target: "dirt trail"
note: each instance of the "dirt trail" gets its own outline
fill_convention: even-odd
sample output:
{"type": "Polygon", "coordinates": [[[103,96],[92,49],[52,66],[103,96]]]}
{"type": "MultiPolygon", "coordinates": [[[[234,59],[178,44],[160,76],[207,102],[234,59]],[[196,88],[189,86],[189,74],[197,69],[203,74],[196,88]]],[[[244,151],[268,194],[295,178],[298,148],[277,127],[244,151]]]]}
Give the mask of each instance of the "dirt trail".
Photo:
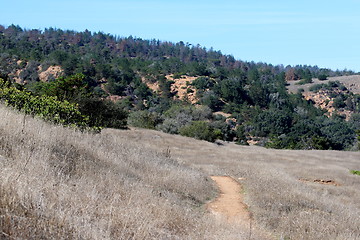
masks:
{"type": "Polygon", "coordinates": [[[220,195],[213,202],[209,203],[208,207],[214,214],[219,215],[225,217],[230,222],[235,222],[248,225],[250,222],[251,217],[250,213],[247,209],[247,205],[243,203],[243,198],[241,193],[242,189],[241,185],[236,181],[232,178],[227,176],[212,176],[211,178],[218,186],[220,191],[220,195]]]}

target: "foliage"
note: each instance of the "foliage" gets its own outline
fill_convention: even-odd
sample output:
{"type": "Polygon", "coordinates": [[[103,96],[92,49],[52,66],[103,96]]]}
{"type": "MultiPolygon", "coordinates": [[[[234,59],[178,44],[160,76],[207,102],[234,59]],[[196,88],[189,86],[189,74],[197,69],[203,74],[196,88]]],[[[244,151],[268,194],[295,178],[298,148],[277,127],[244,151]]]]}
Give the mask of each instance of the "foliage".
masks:
{"type": "Polygon", "coordinates": [[[52,82],[50,82],[45,85],[44,86],[42,90],[44,95],[55,96],[60,100],[70,100],[79,95],[82,93],[84,93],[89,86],[87,84],[84,80],[85,79],[85,75],[81,74],[77,74],[66,77],[61,77],[52,82]]]}
{"type": "Polygon", "coordinates": [[[202,140],[213,142],[216,140],[216,132],[207,122],[203,121],[193,121],[192,123],[183,127],[179,130],[179,133],[184,136],[191,137],[202,140]]]}
{"type": "MultiPolygon", "coordinates": [[[[181,129],[186,130],[196,122],[205,122],[215,136],[208,139],[218,138],[229,141],[236,139],[245,145],[248,135],[270,139],[268,146],[280,148],[327,149],[347,149],[353,142],[357,124],[356,117],[351,118],[348,125],[344,119],[329,119],[323,118],[324,111],[314,107],[313,102],[305,100],[300,92],[296,94],[287,94],[286,81],[303,79],[299,83],[310,83],[313,77],[348,75],[355,74],[348,70],[338,71],[306,65],[288,66],[241,61],[215,50],[181,42],[175,43],[129,37],[119,37],[99,32],[78,32],[58,29],[32,30],[25,30],[18,26],[12,25],[8,27],[0,27],[0,77],[4,78],[8,76],[24,85],[16,85],[20,92],[24,87],[32,92],[31,96],[41,98],[48,97],[74,105],[81,114],[89,116],[88,125],[125,128],[127,119],[131,125],[161,130],[170,133],[178,134],[181,129]],[[185,75],[198,77],[190,84],[196,89],[197,104],[201,107],[195,107],[177,98],[173,87],[174,81],[167,80],[166,75],[173,75],[175,80],[185,75]],[[39,69],[45,69],[56,64],[64,70],[63,76],[58,79],[50,78],[48,82],[39,82],[39,69]],[[215,117],[211,114],[218,111],[228,113],[236,118],[237,123],[215,117]],[[110,95],[117,95],[118,103],[103,101],[110,95]],[[153,91],[149,89],[150,84],[159,90],[153,91]]],[[[360,95],[345,93],[337,94],[347,89],[337,81],[311,87],[312,91],[326,90],[335,99],[333,106],[360,113],[360,95]]],[[[193,91],[188,83],[187,93],[193,91]]]]}
{"type": "Polygon", "coordinates": [[[236,139],[237,137],[236,143],[242,145],[249,145],[247,141],[247,140],[245,132],[244,126],[241,125],[236,128],[236,139]]]}
{"type": "Polygon", "coordinates": [[[318,92],[320,90],[331,90],[335,88],[338,88],[344,90],[346,89],[346,87],[338,81],[330,81],[326,84],[322,83],[323,84],[316,84],[310,87],[309,90],[314,92],[318,92]]]}
{"type": "Polygon", "coordinates": [[[263,137],[271,135],[275,135],[279,136],[280,135],[288,132],[291,127],[292,121],[291,114],[285,111],[274,109],[270,109],[272,110],[264,111],[257,116],[254,121],[255,133],[256,136],[263,137]]]}
{"type": "Polygon", "coordinates": [[[196,89],[201,90],[205,90],[212,87],[214,84],[214,82],[208,77],[199,77],[195,79],[192,83],[192,84],[196,89]]]}
{"type": "Polygon", "coordinates": [[[127,129],[127,112],[123,110],[123,107],[108,100],[102,100],[98,98],[94,97],[88,97],[86,98],[81,98],[76,100],[80,111],[82,113],[89,117],[89,122],[90,126],[98,126],[110,128],[127,129]]]}
{"type": "MultiPolygon", "coordinates": [[[[79,110],[77,105],[66,101],[59,101],[57,97],[49,96],[37,96],[25,90],[19,90],[11,86],[10,83],[0,79],[0,99],[8,106],[10,106],[18,110],[22,111],[26,114],[37,116],[45,120],[50,121],[57,124],[62,124],[66,126],[76,126],[81,128],[85,128],[91,125],[90,124],[89,117],[82,114],[79,110]]],[[[95,125],[91,126],[95,128],[95,125]]]]}
{"type": "Polygon", "coordinates": [[[289,133],[278,136],[274,136],[267,145],[268,147],[298,149],[322,149],[320,150],[332,149],[337,150],[348,149],[353,146],[355,139],[355,133],[347,123],[339,119],[332,119],[325,117],[319,117],[312,121],[306,119],[298,120],[297,124],[294,124],[289,133]]]}
{"type": "Polygon", "coordinates": [[[162,121],[156,113],[152,113],[148,111],[143,110],[141,111],[135,111],[130,113],[128,117],[128,124],[131,126],[135,127],[151,129],[155,129],[156,125],[160,123],[162,121]]]}
{"type": "Polygon", "coordinates": [[[190,105],[186,106],[178,105],[174,105],[162,114],[162,118],[164,119],[156,128],[160,130],[168,133],[175,134],[179,133],[179,129],[187,125],[193,121],[202,121],[211,119],[212,115],[211,109],[205,106],[201,107],[195,107],[190,105]]]}
{"type": "Polygon", "coordinates": [[[320,74],[319,76],[318,74],[318,79],[322,81],[327,80],[327,77],[329,77],[325,74],[320,74]]]}
{"type": "Polygon", "coordinates": [[[300,80],[300,81],[295,84],[297,85],[301,85],[308,84],[313,82],[312,79],[304,79],[300,80]]]}
{"type": "Polygon", "coordinates": [[[358,170],[350,170],[350,174],[351,173],[355,175],[359,175],[360,177],[360,171],[358,170]]]}

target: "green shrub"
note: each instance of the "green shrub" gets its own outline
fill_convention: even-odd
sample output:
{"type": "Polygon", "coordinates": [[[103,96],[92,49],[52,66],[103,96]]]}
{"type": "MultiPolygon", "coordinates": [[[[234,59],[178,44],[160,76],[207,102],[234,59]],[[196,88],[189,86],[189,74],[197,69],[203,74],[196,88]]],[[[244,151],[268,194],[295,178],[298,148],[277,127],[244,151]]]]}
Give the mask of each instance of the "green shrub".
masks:
{"type": "Polygon", "coordinates": [[[303,79],[296,83],[296,85],[302,85],[306,84],[311,83],[313,82],[311,78],[309,79],[303,79]]]}
{"type": "Polygon", "coordinates": [[[155,129],[156,125],[158,124],[160,120],[156,113],[152,113],[148,111],[144,110],[143,111],[139,111],[131,112],[128,117],[128,124],[134,127],[144,128],[151,129],[155,129]]]}
{"type": "Polygon", "coordinates": [[[181,135],[207,141],[214,142],[216,139],[216,133],[215,133],[213,128],[209,126],[208,122],[202,121],[193,121],[192,123],[181,128],[179,131],[181,135]]]}
{"type": "Polygon", "coordinates": [[[350,170],[350,174],[351,173],[355,175],[359,175],[360,177],[360,171],[358,170],[350,170]]]}
{"type": "Polygon", "coordinates": [[[79,110],[77,104],[71,103],[67,101],[59,101],[57,97],[49,96],[37,96],[25,90],[20,90],[12,87],[10,82],[0,79],[0,100],[4,102],[6,106],[10,106],[18,110],[30,115],[37,116],[47,121],[52,122],[56,124],[61,124],[67,126],[74,126],[82,128],[89,128],[89,117],[82,114],[79,110]]]}
{"type": "Polygon", "coordinates": [[[309,90],[312,92],[317,92],[325,86],[325,84],[318,84],[310,86],[309,90]]]}
{"type": "Polygon", "coordinates": [[[322,81],[327,80],[327,78],[328,76],[324,74],[320,74],[318,77],[318,79],[322,81]]]}
{"type": "Polygon", "coordinates": [[[213,86],[213,82],[207,77],[199,77],[195,79],[192,83],[192,84],[196,89],[200,90],[204,90],[213,86]]]}
{"type": "Polygon", "coordinates": [[[246,135],[245,133],[245,129],[243,125],[239,125],[236,129],[236,139],[237,137],[236,143],[240,145],[249,145],[247,141],[246,135]]]}
{"type": "Polygon", "coordinates": [[[194,92],[191,88],[187,88],[187,91],[186,91],[189,95],[189,93],[193,93],[194,92]]]}
{"type": "Polygon", "coordinates": [[[174,73],[173,75],[173,79],[180,79],[181,78],[183,74],[181,73],[174,73]]]}
{"type": "Polygon", "coordinates": [[[127,129],[127,113],[120,104],[116,104],[108,100],[102,100],[98,98],[94,97],[86,97],[77,100],[78,106],[81,113],[89,117],[89,126],[98,126],[110,128],[127,129]]]}

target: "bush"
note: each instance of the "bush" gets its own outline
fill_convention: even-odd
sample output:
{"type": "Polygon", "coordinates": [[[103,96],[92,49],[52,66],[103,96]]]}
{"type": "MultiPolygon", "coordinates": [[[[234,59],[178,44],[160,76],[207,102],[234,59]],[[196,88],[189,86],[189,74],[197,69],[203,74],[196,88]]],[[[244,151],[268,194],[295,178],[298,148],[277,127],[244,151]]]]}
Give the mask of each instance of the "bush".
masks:
{"type": "Polygon", "coordinates": [[[243,125],[239,125],[236,129],[236,139],[237,137],[236,143],[242,145],[249,145],[247,141],[246,135],[245,133],[245,129],[243,125]]]}
{"type": "Polygon", "coordinates": [[[192,84],[196,89],[201,90],[206,90],[206,89],[211,87],[213,86],[213,82],[207,77],[199,77],[195,79],[192,83],[192,84]]]}
{"type": "Polygon", "coordinates": [[[59,101],[57,97],[49,96],[36,96],[29,92],[25,90],[20,90],[12,87],[10,82],[0,79],[0,100],[4,101],[5,104],[23,112],[30,115],[37,116],[45,120],[52,122],[56,124],[61,124],[67,126],[76,126],[82,128],[86,128],[90,126],[89,124],[90,122],[88,116],[82,114],[79,110],[77,105],[66,101],[59,101]]]}
{"type": "Polygon", "coordinates": [[[183,74],[181,73],[174,73],[173,75],[173,79],[180,79],[181,78],[183,74]]]}
{"type": "Polygon", "coordinates": [[[303,79],[296,83],[296,85],[302,85],[306,84],[311,83],[313,82],[311,78],[309,79],[303,79]]]}
{"type": "Polygon", "coordinates": [[[356,170],[350,170],[350,174],[351,173],[355,175],[359,175],[360,177],[360,171],[356,170]]]}
{"type": "Polygon", "coordinates": [[[128,119],[128,124],[134,127],[144,128],[151,129],[155,129],[156,125],[160,122],[160,118],[158,117],[156,113],[152,113],[148,111],[144,110],[142,111],[136,111],[129,114],[128,119]]]}
{"type": "Polygon", "coordinates": [[[310,86],[309,91],[313,92],[317,92],[325,86],[324,84],[318,84],[310,86]]]}
{"type": "Polygon", "coordinates": [[[335,98],[333,102],[333,105],[335,109],[337,109],[344,108],[346,105],[345,101],[343,100],[341,96],[339,96],[335,98]]]}
{"type": "Polygon", "coordinates": [[[89,126],[98,126],[110,128],[127,129],[127,112],[123,110],[121,106],[114,103],[108,100],[103,100],[93,97],[88,98],[82,98],[77,100],[80,112],[84,114],[89,117],[89,126]]]}
{"type": "Polygon", "coordinates": [[[318,79],[322,81],[327,80],[327,78],[328,76],[324,74],[320,74],[318,77],[318,79]]]}
{"type": "Polygon", "coordinates": [[[266,137],[272,135],[280,135],[286,133],[290,130],[292,123],[292,117],[291,112],[275,109],[270,109],[260,113],[258,116],[256,116],[253,122],[253,125],[255,129],[255,135],[259,137],[266,137]]]}
{"type": "Polygon", "coordinates": [[[160,131],[162,131],[166,133],[173,134],[178,134],[179,132],[179,128],[181,127],[177,119],[170,118],[166,118],[163,122],[163,123],[156,126],[156,129],[160,131]]]}
{"type": "Polygon", "coordinates": [[[192,123],[186,126],[182,127],[179,131],[181,135],[194,138],[201,140],[205,140],[207,141],[214,142],[216,139],[216,133],[215,133],[213,128],[209,126],[208,122],[202,121],[193,121],[192,123]]]}

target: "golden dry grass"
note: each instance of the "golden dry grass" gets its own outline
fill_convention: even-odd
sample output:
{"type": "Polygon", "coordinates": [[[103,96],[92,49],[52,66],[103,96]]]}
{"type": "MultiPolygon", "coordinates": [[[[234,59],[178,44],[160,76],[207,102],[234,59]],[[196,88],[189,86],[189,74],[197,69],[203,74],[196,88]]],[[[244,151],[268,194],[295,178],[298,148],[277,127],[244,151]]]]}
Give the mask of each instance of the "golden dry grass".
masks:
{"type": "Polygon", "coordinates": [[[214,185],[207,175],[196,169],[179,163],[172,158],[164,146],[159,152],[149,148],[141,142],[128,139],[121,131],[116,134],[106,131],[102,134],[79,133],[74,130],[52,125],[14,112],[0,105],[0,149],[2,157],[0,159],[0,239],[235,239],[242,238],[247,232],[209,218],[209,214],[206,210],[205,203],[216,195],[214,185]]]}
{"type": "Polygon", "coordinates": [[[264,239],[271,235],[273,239],[360,239],[360,177],[349,173],[350,169],[360,169],[360,152],[275,150],[252,146],[239,146],[232,143],[216,144],[150,130],[136,129],[125,131],[106,129],[100,134],[79,133],[73,130],[47,124],[41,121],[27,117],[0,106],[0,154],[5,157],[0,159],[0,239],[7,239],[264,239]],[[238,179],[244,188],[244,197],[255,222],[250,230],[215,219],[206,209],[206,203],[216,196],[216,189],[209,175],[226,175],[238,179]],[[339,185],[323,184],[316,180],[332,180],[339,185]]]}
{"type": "Polygon", "coordinates": [[[349,169],[360,169],[360,152],[286,150],[267,149],[255,146],[241,146],[231,143],[215,144],[149,130],[137,129],[121,133],[113,130],[113,134],[121,134],[127,138],[143,142],[147,146],[159,150],[164,146],[169,146],[173,158],[184,164],[197,168],[210,175],[226,175],[238,178],[245,190],[245,202],[248,206],[257,224],[257,228],[264,229],[273,234],[275,239],[360,239],[360,177],[350,173],[349,169]],[[323,184],[316,180],[333,181],[339,185],[323,184]],[[301,181],[305,178],[309,181],[301,181]]]}

